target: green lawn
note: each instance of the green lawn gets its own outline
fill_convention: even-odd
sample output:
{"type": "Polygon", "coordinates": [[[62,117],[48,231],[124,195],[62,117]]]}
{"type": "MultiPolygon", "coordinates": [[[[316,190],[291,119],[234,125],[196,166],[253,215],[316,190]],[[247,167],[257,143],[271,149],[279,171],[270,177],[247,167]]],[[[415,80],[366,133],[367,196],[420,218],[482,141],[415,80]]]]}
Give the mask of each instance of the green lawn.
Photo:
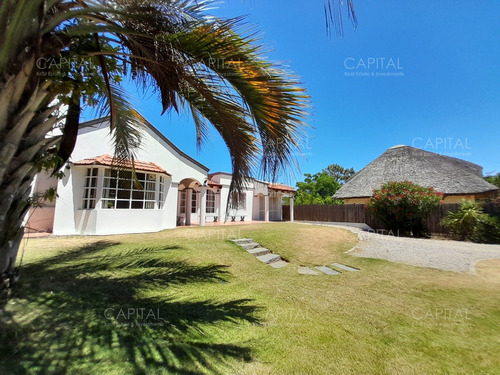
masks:
{"type": "Polygon", "coordinates": [[[500,284],[497,279],[414,267],[378,260],[358,258],[344,253],[358,241],[356,236],[341,229],[288,223],[203,228],[183,228],[154,234],[96,237],[30,239],[25,248],[21,282],[11,299],[2,305],[0,333],[0,373],[11,374],[40,373],[97,374],[199,374],[203,373],[256,374],[499,374],[500,365],[500,284]],[[266,266],[227,239],[248,236],[291,261],[287,268],[277,269],[266,266]],[[338,276],[304,276],[297,273],[298,265],[318,265],[338,262],[360,268],[362,272],[344,273],[338,276]]]}

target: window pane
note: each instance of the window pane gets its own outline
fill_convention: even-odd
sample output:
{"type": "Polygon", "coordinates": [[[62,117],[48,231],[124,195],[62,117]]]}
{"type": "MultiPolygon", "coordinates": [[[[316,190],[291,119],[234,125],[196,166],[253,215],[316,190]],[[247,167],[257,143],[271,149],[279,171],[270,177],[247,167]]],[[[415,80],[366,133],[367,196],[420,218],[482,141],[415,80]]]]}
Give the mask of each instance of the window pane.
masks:
{"type": "Polygon", "coordinates": [[[115,201],[113,200],[103,200],[102,203],[102,208],[105,209],[110,209],[114,208],[115,201]]]}
{"type": "Polygon", "coordinates": [[[118,176],[120,180],[121,179],[129,181],[129,182],[132,181],[132,173],[131,171],[127,171],[121,170],[118,172],[118,176]]]}
{"type": "Polygon", "coordinates": [[[122,179],[118,180],[118,188],[123,189],[131,189],[132,183],[131,185],[132,181],[131,180],[127,180],[122,179]]]}
{"type": "Polygon", "coordinates": [[[128,209],[129,207],[129,201],[122,201],[118,200],[116,204],[116,208],[119,209],[128,209]]]}
{"type": "Polygon", "coordinates": [[[132,203],[131,208],[134,209],[142,209],[144,204],[145,203],[141,200],[142,201],[132,201],[132,203]]]}
{"type": "Polygon", "coordinates": [[[117,183],[116,179],[106,178],[104,180],[104,187],[107,187],[116,188],[117,183]]]}
{"type": "Polygon", "coordinates": [[[115,198],[116,196],[116,191],[113,189],[103,189],[103,198],[115,198]]]}
{"type": "Polygon", "coordinates": [[[117,194],[118,199],[129,199],[131,191],[129,190],[118,190],[118,196],[117,194]]]}
{"type": "Polygon", "coordinates": [[[133,191],[132,192],[132,199],[139,200],[143,200],[144,198],[144,193],[143,191],[139,191],[135,190],[133,191]]]}

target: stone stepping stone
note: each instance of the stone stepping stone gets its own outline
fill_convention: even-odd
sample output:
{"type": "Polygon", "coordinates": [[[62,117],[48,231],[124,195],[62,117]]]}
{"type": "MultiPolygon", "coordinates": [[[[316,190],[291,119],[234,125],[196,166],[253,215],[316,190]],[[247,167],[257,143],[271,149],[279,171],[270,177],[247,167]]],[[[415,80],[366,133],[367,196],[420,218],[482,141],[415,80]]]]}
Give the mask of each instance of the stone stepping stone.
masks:
{"type": "Polygon", "coordinates": [[[235,243],[239,245],[243,244],[252,243],[255,241],[253,239],[241,238],[242,239],[237,239],[231,240],[235,243]]]}
{"type": "Polygon", "coordinates": [[[276,268],[280,268],[284,267],[288,265],[288,262],[287,262],[283,260],[278,260],[280,261],[273,262],[269,264],[271,267],[276,268]]]}
{"type": "Polygon", "coordinates": [[[270,253],[268,254],[257,256],[257,259],[264,263],[269,264],[273,262],[276,262],[282,259],[281,258],[279,255],[270,253]]]}
{"type": "Polygon", "coordinates": [[[317,266],[316,269],[328,275],[338,275],[341,273],[339,272],[334,270],[326,266],[317,266]]]}
{"type": "Polygon", "coordinates": [[[237,244],[241,247],[246,250],[249,250],[255,248],[261,247],[260,244],[259,244],[255,242],[250,242],[252,243],[247,243],[237,244]]]}
{"type": "Polygon", "coordinates": [[[270,250],[262,247],[256,247],[258,248],[254,248],[247,250],[249,253],[255,256],[259,256],[271,253],[270,250]]]}
{"type": "Polygon", "coordinates": [[[299,274],[306,275],[319,275],[319,272],[316,271],[308,267],[303,266],[299,266],[298,271],[299,274]]]}
{"type": "Polygon", "coordinates": [[[338,263],[332,263],[332,267],[333,266],[336,268],[348,271],[355,272],[360,271],[360,270],[355,268],[338,263]]]}

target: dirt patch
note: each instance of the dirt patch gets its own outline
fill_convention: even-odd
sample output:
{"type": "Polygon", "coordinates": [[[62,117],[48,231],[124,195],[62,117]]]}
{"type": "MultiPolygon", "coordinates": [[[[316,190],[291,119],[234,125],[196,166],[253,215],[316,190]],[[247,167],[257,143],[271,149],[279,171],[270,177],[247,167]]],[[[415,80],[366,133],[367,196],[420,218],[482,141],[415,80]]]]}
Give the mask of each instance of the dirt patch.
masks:
{"type": "Polygon", "coordinates": [[[476,263],[475,268],[476,274],[482,279],[486,281],[500,284],[500,259],[486,259],[476,263]]]}
{"type": "Polygon", "coordinates": [[[315,227],[305,228],[302,227],[295,235],[294,242],[296,246],[301,249],[298,260],[308,262],[318,262],[322,264],[326,261],[332,261],[336,259],[338,255],[352,248],[357,243],[357,235],[347,230],[336,228],[315,227]]]}

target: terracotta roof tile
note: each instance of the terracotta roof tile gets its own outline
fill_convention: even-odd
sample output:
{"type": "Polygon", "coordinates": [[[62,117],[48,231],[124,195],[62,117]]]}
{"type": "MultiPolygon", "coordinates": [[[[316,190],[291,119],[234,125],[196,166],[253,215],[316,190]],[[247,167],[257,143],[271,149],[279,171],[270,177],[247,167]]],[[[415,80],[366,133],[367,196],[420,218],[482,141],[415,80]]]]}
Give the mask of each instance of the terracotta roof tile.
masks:
{"type": "MultiPolygon", "coordinates": [[[[98,156],[84,159],[73,163],[75,165],[94,165],[113,166],[125,168],[132,168],[132,164],[130,160],[128,160],[118,163],[113,157],[108,154],[98,156]]],[[[151,162],[138,161],[134,161],[134,166],[136,170],[158,173],[170,175],[168,172],[155,163],[151,162]]]]}
{"type": "Polygon", "coordinates": [[[273,184],[269,184],[269,189],[273,190],[289,192],[295,192],[295,189],[292,187],[283,184],[271,183],[273,184]]]}
{"type": "Polygon", "coordinates": [[[215,182],[209,179],[207,182],[208,186],[213,187],[217,187],[222,188],[223,185],[215,182]]]}

